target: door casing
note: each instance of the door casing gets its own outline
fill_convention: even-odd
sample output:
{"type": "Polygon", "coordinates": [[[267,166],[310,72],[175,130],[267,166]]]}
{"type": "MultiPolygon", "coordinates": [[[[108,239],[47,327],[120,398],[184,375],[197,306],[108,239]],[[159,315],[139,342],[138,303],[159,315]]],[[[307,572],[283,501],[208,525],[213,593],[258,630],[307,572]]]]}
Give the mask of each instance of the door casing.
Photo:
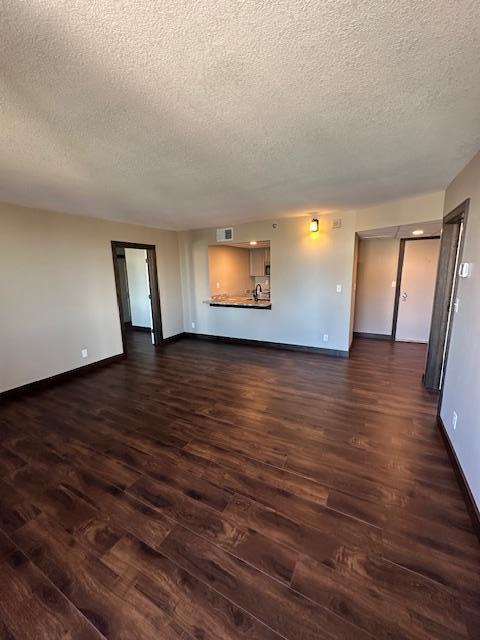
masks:
{"type": "Polygon", "coordinates": [[[127,340],[125,328],[125,320],[123,312],[121,297],[119,268],[117,252],[117,248],[129,248],[146,250],[150,292],[150,300],[152,316],[152,323],[153,345],[158,346],[163,344],[163,338],[160,299],[158,280],[156,254],[156,249],[154,245],[117,241],[111,241],[113,262],[119,317],[122,335],[123,353],[127,355],[127,340]]]}
{"type": "Polygon", "coordinates": [[[456,296],[458,284],[456,269],[457,262],[461,262],[463,254],[463,249],[470,199],[467,199],[443,217],[443,227],[432,316],[424,380],[425,387],[431,390],[437,391],[441,390],[441,383],[442,373],[445,369],[448,356],[452,326],[451,315],[451,304],[456,296]],[[460,236],[460,227],[463,226],[463,232],[460,236]]]}

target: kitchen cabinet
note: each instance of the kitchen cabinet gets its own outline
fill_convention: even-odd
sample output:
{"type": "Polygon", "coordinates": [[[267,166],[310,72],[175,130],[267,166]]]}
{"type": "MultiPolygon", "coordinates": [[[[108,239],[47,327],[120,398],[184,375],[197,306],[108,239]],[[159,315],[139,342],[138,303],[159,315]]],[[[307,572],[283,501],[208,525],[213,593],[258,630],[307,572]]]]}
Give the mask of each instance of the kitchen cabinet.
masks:
{"type": "Polygon", "coordinates": [[[265,276],[265,267],[270,261],[270,250],[266,248],[261,248],[257,249],[250,249],[250,276],[265,276]]]}

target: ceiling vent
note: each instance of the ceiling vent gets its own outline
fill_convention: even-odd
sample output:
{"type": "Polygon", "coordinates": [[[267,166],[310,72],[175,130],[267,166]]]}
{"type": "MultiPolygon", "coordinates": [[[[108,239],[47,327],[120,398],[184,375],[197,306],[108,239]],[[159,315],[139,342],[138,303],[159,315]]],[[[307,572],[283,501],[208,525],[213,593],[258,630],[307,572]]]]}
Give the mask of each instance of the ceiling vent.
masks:
{"type": "Polygon", "coordinates": [[[227,228],[217,228],[216,231],[216,240],[217,242],[221,242],[232,241],[233,239],[233,229],[234,228],[231,227],[227,228]]]}
{"type": "Polygon", "coordinates": [[[334,218],[332,225],[332,229],[341,229],[343,225],[342,224],[342,218],[336,218],[335,220],[334,218]]]}

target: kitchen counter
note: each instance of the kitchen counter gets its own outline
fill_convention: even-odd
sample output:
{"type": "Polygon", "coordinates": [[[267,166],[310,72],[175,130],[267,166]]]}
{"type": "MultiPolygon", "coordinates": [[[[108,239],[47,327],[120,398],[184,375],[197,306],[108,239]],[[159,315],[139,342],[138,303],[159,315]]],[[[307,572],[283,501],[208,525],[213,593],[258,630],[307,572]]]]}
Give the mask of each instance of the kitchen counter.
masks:
{"type": "Polygon", "coordinates": [[[221,296],[212,298],[207,301],[210,306],[245,308],[260,309],[271,309],[271,301],[266,299],[260,299],[257,301],[250,297],[242,296],[230,296],[220,297],[221,296]]]}

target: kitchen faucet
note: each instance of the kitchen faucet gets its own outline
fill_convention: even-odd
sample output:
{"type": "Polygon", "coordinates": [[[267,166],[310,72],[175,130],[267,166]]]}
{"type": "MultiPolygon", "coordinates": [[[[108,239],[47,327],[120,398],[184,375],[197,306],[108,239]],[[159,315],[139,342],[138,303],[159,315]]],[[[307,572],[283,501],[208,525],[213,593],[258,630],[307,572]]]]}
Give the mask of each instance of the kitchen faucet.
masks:
{"type": "Polygon", "coordinates": [[[262,288],[260,284],[261,283],[258,283],[255,288],[253,295],[255,301],[258,302],[259,295],[258,294],[262,292],[262,288]]]}

